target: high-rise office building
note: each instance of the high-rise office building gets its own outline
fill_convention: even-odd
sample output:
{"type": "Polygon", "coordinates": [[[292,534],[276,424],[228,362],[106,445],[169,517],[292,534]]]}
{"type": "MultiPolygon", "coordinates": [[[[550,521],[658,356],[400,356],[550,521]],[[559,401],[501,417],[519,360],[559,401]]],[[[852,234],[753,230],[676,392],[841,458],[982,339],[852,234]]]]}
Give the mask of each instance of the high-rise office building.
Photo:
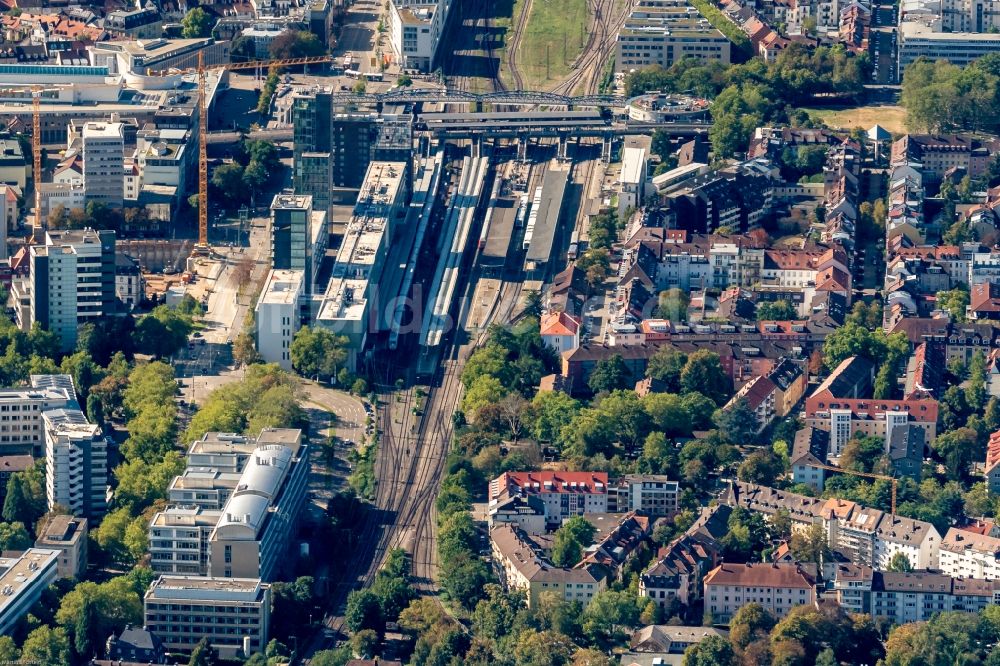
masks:
{"type": "Polygon", "coordinates": [[[271,235],[272,267],[277,270],[303,271],[303,293],[310,293],[316,273],[328,246],[329,232],[327,224],[327,211],[314,209],[313,197],[306,195],[278,194],[274,197],[271,207],[272,218],[271,235]]]}
{"type": "Polygon", "coordinates": [[[124,193],[124,142],[123,125],[119,122],[86,122],[82,132],[83,178],[86,200],[103,203],[111,207],[122,208],[124,193]]]}

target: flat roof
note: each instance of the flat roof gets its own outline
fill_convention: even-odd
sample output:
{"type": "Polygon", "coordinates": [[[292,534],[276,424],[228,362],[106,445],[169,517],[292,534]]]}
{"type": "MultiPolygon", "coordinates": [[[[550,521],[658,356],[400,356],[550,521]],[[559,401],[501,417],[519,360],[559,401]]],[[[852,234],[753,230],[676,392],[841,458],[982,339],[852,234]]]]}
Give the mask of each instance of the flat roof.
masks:
{"type": "Polygon", "coordinates": [[[52,549],[36,548],[29,548],[16,559],[4,559],[0,565],[5,569],[0,576],[0,591],[8,587],[12,590],[11,594],[0,594],[0,614],[18,598],[20,591],[38,578],[50,567],[54,568],[57,564],[61,551],[52,549]]]}
{"type": "Polygon", "coordinates": [[[145,596],[146,599],[227,599],[252,601],[258,597],[261,590],[271,587],[258,579],[209,577],[197,576],[160,576],[150,586],[145,596]]]}
{"type": "Polygon", "coordinates": [[[272,269],[268,275],[266,283],[258,302],[258,309],[261,304],[280,305],[294,305],[301,294],[304,277],[303,271],[282,269],[272,269]]]}
{"type": "Polygon", "coordinates": [[[283,193],[275,195],[271,205],[271,210],[307,210],[312,208],[312,196],[304,194],[288,194],[283,193]]]}
{"type": "Polygon", "coordinates": [[[554,161],[549,163],[542,180],[542,196],[530,245],[526,255],[526,260],[541,263],[547,262],[551,257],[553,243],[569,175],[569,166],[558,162],[554,161]]]}

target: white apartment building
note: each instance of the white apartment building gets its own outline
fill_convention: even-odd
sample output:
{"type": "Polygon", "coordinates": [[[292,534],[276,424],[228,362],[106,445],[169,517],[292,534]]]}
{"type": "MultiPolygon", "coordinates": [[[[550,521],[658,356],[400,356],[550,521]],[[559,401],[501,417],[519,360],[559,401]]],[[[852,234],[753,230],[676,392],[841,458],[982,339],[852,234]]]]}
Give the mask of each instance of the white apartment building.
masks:
{"type": "Polygon", "coordinates": [[[954,611],[976,613],[1000,599],[1000,584],[993,581],[957,578],[927,571],[899,572],[877,571],[870,567],[853,564],[838,564],[834,572],[833,585],[839,605],[847,612],[869,614],[876,618],[885,618],[896,624],[927,621],[937,613],[954,611]]]}
{"type": "Polygon", "coordinates": [[[76,344],[78,326],[113,313],[116,305],[115,286],[115,231],[85,229],[81,231],[45,231],[44,243],[30,246],[30,276],[13,282],[12,293],[20,328],[28,331],[36,321],[45,329],[57,334],[65,351],[73,349],[76,344]]]}
{"type": "Polygon", "coordinates": [[[242,651],[246,641],[249,654],[263,651],[269,638],[271,586],[258,579],[210,578],[191,576],[162,576],[153,582],[144,597],[144,628],[160,637],[166,649],[190,652],[204,636],[222,657],[233,657],[242,651]]]}
{"type": "Polygon", "coordinates": [[[54,550],[59,552],[57,572],[60,578],[80,578],[87,568],[87,544],[88,522],[86,518],[81,518],[65,515],[54,515],[45,525],[42,533],[35,542],[36,548],[54,550]]]}
{"type": "Polygon", "coordinates": [[[156,514],[150,524],[149,537],[152,569],[160,573],[206,575],[228,578],[260,578],[266,581],[273,580],[282,568],[289,541],[305,498],[309,451],[298,429],[265,429],[255,438],[209,432],[189,448],[187,470],[175,479],[169,489],[170,506],[156,514]]]}
{"type": "Polygon", "coordinates": [[[645,199],[649,184],[648,173],[648,157],[645,149],[636,147],[625,147],[623,151],[622,166],[619,176],[619,192],[618,211],[620,215],[629,208],[635,209],[640,207],[645,199]]]}
{"type": "Polygon", "coordinates": [[[74,515],[92,518],[100,517],[105,513],[107,506],[108,474],[107,441],[99,426],[89,423],[82,411],[75,409],[58,409],[44,412],[42,416],[45,435],[46,488],[49,511],[54,510],[57,505],[65,507],[74,515]]]}
{"type": "Polygon", "coordinates": [[[731,42],[694,8],[682,0],[648,0],[636,6],[620,30],[617,39],[615,66],[618,72],[627,72],[655,65],[667,68],[685,58],[695,58],[703,60],[716,60],[726,64],[730,62],[731,42]]]}
{"type": "Polygon", "coordinates": [[[29,612],[39,599],[43,591],[56,580],[60,551],[40,548],[30,548],[19,556],[8,558],[0,558],[0,622],[0,635],[10,635],[20,620],[29,612]]]}
{"type": "Polygon", "coordinates": [[[653,475],[631,474],[612,482],[608,490],[608,511],[614,513],[624,513],[634,511],[653,517],[671,516],[677,513],[680,490],[678,482],[661,475],[653,475]]]}
{"type": "Polygon", "coordinates": [[[426,72],[434,68],[438,48],[446,27],[453,0],[390,0],[388,8],[388,32],[393,53],[399,64],[405,69],[415,69],[426,72]]]}
{"type": "Polygon", "coordinates": [[[55,385],[47,379],[51,376],[36,375],[31,377],[32,388],[0,389],[0,449],[6,453],[29,453],[41,458],[44,446],[44,433],[42,415],[47,410],[77,406],[77,399],[71,378],[67,375],[58,376],[64,385],[55,385]]]}
{"type": "Polygon", "coordinates": [[[711,613],[714,623],[727,623],[742,606],[751,603],[758,603],[777,618],[782,618],[795,607],[803,605],[814,605],[816,601],[817,574],[815,565],[795,563],[727,564],[716,567],[704,577],[704,600],[706,613],[711,613]]]}
{"type": "Polygon", "coordinates": [[[510,497],[519,495],[541,504],[547,525],[557,526],[569,517],[591,513],[606,513],[608,509],[608,478],[605,472],[562,472],[541,471],[537,472],[505,472],[491,482],[489,489],[489,507],[491,511],[510,497]]]}
{"type": "Polygon", "coordinates": [[[124,195],[124,143],[123,124],[119,122],[95,122],[85,122],[82,132],[83,178],[86,200],[104,203],[111,207],[122,208],[124,195]]]}
{"type": "Polygon", "coordinates": [[[951,527],[940,544],[939,564],[941,571],[948,576],[994,580],[1000,580],[1000,539],[990,536],[951,527]]]}
{"type": "Polygon", "coordinates": [[[290,345],[295,334],[300,328],[300,313],[304,275],[303,271],[273,269],[268,273],[267,281],[256,306],[257,348],[265,362],[279,364],[283,369],[291,370],[290,345]]]}

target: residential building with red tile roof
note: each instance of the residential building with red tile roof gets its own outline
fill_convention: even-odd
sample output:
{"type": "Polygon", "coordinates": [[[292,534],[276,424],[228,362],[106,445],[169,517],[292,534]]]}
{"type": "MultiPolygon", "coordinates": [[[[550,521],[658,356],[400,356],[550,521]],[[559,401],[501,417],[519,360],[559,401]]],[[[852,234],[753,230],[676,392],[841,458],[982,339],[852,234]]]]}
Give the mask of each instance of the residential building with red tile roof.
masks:
{"type": "Polygon", "coordinates": [[[883,400],[864,398],[832,398],[814,395],[806,399],[805,412],[806,424],[830,432],[831,436],[831,456],[839,456],[850,439],[860,435],[877,437],[886,441],[894,427],[909,424],[920,426],[925,430],[925,441],[930,444],[936,437],[936,429],[939,407],[938,402],[933,399],[883,400]]]}
{"type": "Polygon", "coordinates": [[[984,468],[984,472],[987,488],[991,494],[1000,494],[1000,430],[991,434],[987,444],[984,468]]]}
{"type": "Polygon", "coordinates": [[[970,292],[970,303],[968,307],[968,314],[971,319],[978,319],[1000,320],[1000,284],[990,281],[972,285],[970,292]]]}
{"type": "Polygon", "coordinates": [[[490,482],[488,499],[491,508],[509,496],[519,495],[531,498],[541,502],[547,525],[559,526],[565,518],[588,513],[606,513],[608,509],[608,474],[603,472],[573,472],[540,471],[536,472],[506,472],[490,482]]]}
{"type": "Polygon", "coordinates": [[[705,612],[711,614],[714,622],[726,624],[742,606],[751,603],[758,603],[777,618],[782,618],[795,607],[815,604],[818,575],[815,564],[793,563],[736,564],[725,563],[708,572],[704,581],[705,612]]]}
{"type": "Polygon", "coordinates": [[[557,311],[543,314],[540,321],[540,335],[543,341],[550,345],[560,354],[573,349],[579,346],[581,320],[563,311],[557,311]]]}

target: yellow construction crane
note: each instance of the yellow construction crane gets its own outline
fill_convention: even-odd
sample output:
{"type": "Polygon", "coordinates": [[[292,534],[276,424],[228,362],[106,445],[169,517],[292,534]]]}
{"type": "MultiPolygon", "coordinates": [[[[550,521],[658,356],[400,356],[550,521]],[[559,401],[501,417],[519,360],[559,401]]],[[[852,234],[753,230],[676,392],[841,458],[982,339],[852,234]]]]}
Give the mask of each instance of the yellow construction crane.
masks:
{"type": "Polygon", "coordinates": [[[33,171],[35,198],[35,227],[42,227],[40,185],[42,178],[40,111],[41,88],[36,86],[32,88],[32,137],[33,171]]]}
{"type": "Polygon", "coordinates": [[[808,466],[840,473],[881,480],[886,480],[891,482],[891,515],[895,516],[897,507],[897,495],[898,479],[887,475],[850,470],[834,466],[815,463],[808,466]]]}
{"type": "Polygon", "coordinates": [[[199,134],[199,181],[198,200],[199,234],[196,252],[206,252],[208,248],[208,181],[207,148],[208,114],[206,73],[208,69],[223,71],[233,71],[253,69],[267,70],[272,67],[281,67],[314,64],[333,61],[330,55],[288,59],[262,60],[216,65],[205,68],[203,54],[199,52],[197,68],[170,71],[161,73],[181,74],[194,72],[198,74],[199,134]]]}

